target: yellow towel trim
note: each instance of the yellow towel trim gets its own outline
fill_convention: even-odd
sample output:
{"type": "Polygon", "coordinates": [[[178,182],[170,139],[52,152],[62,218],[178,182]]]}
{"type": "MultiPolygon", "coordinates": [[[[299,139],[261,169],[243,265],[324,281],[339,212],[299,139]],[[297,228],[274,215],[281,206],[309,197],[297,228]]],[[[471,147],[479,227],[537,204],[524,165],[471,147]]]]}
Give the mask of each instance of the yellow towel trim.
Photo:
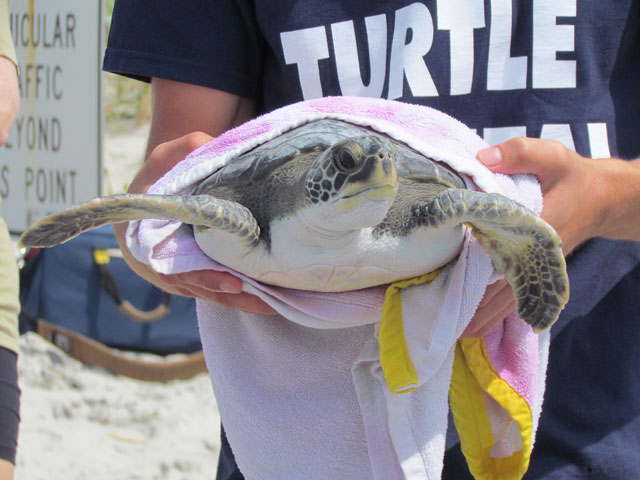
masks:
{"type": "Polygon", "coordinates": [[[480,338],[459,339],[456,349],[450,389],[450,405],[461,442],[461,446],[471,472],[476,480],[520,480],[528,468],[530,457],[533,423],[530,405],[508,383],[501,379],[495,370],[486,352],[484,340],[480,338]],[[497,458],[490,456],[495,443],[482,391],[489,395],[508,412],[518,426],[521,435],[522,449],[509,457],[497,458]]]}
{"type": "Polygon", "coordinates": [[[387,288],[379,328],[379,336],[380,360],[388,388],[394,394],[410,392],[416,389],[419,380],[411,360],[404,332],[402,309],[402,297],[401,290],[408,287],[430,282],[434,280],[442,270],[441,268],[430,273],[410,279],[394,282],[387,288]]]}

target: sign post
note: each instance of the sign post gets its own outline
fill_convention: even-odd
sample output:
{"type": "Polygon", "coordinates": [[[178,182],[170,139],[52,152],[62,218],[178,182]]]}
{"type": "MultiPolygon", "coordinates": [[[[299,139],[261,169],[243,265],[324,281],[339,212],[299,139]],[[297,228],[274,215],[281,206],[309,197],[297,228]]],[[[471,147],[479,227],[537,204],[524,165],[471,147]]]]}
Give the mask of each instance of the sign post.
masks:
{"type": "Polygon", "coordinates": [[[95,197],[101,193],[102,161],[102,86],[101,63],[103,50],[104,20],[102,0],[11,0],[10,26],[20,68],[19,82],[21,101],[21,111],[5,146],[0,149],[0,194],[2,198],[2,214],[12,234],[19,234],[41,217],[95,197]]]}

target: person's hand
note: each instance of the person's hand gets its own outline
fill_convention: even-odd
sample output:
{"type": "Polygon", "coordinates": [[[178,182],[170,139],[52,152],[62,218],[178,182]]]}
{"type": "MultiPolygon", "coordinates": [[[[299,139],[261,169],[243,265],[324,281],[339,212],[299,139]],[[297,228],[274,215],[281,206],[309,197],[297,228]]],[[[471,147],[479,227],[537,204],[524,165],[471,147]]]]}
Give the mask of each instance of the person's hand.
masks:
{"type": "MultiPolygon", "coordinates": [[[[562,239],[563,251],[566,255],[582,242],[594,236],[598,235],[606,215],[602,199],[604,195],[605,184],[603,162],[621,162],[617,160],[584,158],[555,141],[526,138],[516,138],[496,146],[479,151],[478,159],[493,171],[507,174],[528,173],[537,176],[541,186],[544,202],[541,217],[554,227],[562,239]]],[[[462,337],[480,337],[485,335],[504,319],[516,307],[511,286],[503,279],[489,286],[472,320],[463,333],[462,337]]]]}
{"type": "MultiPolygon", "coordinates": [[[[168,292],[190,297],[196,297],[232,308],[255,313],[276,313],[273,309],[257,297],[242,292],[242,280],[226,273],[206,270],[188,272],[170,275],[159,274],[145,264],[136,260],[126,247],[125,241],[126,223],[113,225],[125,259],[134,271],[147,280],[168,292]]],[[[159,178],[189,153],[213,138],[203,133],[196,132],[159,145],[154,149],[146,162],[133,180],[128,191],[132,193],[144,193],[159,178]]]]}
{"type": "Polygon", "coordinates": [[[488,286],[480,303],[475,313],[470,322],[462,333],[461,338],[469,338],[482,337],[487,334],[502,321],[508,315],[516,309],[516,303],[514,297],[512,288],[504,278],[488,286]]]}
{"type": "Polygon", "coordinates": [[[4,145],[8,139],[9,133],[18,115],[20,102],[16,68],[14,64],[6,57],[0,56],[0,147],[4,145]]]}

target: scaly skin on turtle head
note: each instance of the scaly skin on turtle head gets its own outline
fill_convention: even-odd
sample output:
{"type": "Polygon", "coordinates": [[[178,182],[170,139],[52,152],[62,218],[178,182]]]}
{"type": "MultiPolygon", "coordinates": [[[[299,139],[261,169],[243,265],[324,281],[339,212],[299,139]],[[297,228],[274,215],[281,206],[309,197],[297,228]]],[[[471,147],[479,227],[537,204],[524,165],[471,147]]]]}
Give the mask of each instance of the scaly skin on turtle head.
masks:
{"type": "Polygon", "coordinates": [[[383,220],[395,198],[398,191],[399,181],[395,163],[397,151],[387,139],[378,135],[367,135],[342,140],[318,156],[306,175],[304,182],[304,196],[309,207],[305,217],[317,227],[322,228],[323,224],[330,230],[336,230],[342,227],[348,230],[375,226],[383,220]]]}

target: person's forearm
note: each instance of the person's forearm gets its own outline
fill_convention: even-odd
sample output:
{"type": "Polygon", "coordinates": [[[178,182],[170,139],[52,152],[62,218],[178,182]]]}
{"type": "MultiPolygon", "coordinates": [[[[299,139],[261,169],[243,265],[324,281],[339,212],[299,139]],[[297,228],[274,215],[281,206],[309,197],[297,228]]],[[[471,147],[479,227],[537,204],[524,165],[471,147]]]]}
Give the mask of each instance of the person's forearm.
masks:
{"type": "Polygon", "coordinates": [[[0,0],[0,147],[6,143],[10,131],[18,115],[20,101],[19,96],[19,91],[17,79],[17,61],[14,47],[10,33],[9,22],[9,0],[0,0]]]}
{"type": "Polygon", "coordinates": [[[0,0],[0,55],[8,59],[14,65],[14,69],[17,74],[17,67],[18,63],[11,33],[11,29],[9,24],[10,0],[0,0]]]}
{"type": "MultiPolygon", "coordinates": [[[[223,132],[251,118],[254,110],[252,101],[218,90],[165,80],[153,79],[153,117],[145,163],[130,184],[129,193],[144,193],[153,183],[192,151],[223,132]]],[[[126,224],[115,226],[116,235],[128,264],[141,276],[164,290],[186,296],[196,297],[228,307],[250,312],[273,314],[274,310],[257,297],[243,292],[242,280],[228,273],[207,270],[191,271],[180,274],[160,275],[149,266],[135,259],[127,248],[125,236],[126,224]]]]}
{"type": "Polygon", "coordinates": [[[6,460],[0,459],[0,480],[12,480],[14,477],[14,465],[6,460]]]}
{"type": "Polygon", "coordinates": [[[598,226],[596,232],[596,236],[622,240],[640,241],[640,160],[628,162],[615,159],[597,159],[593,161],[596,166],[599,175],[603,175],[599,200],[603,206],[598,226]]]}
{"type": "Polygon", "coordinates": [[[254,106],[253,101],[225,92],[205,87],[163,79],[156,78],[152,79],[152,92],[153,114],[145,159],[149,157],[153,149],[162,143],[173,140],[193,132],[203,132],[212,137],[216,137],[227,130],[248,120],[254,116],[254,106]]]}
{"type": "Polygon", "coordinates": [[[0,146],[4,145],[8,138],[9,133],[17,117],[20,105],[18,84],[15,64],[6,57],[0,55],[0,146]]]}

